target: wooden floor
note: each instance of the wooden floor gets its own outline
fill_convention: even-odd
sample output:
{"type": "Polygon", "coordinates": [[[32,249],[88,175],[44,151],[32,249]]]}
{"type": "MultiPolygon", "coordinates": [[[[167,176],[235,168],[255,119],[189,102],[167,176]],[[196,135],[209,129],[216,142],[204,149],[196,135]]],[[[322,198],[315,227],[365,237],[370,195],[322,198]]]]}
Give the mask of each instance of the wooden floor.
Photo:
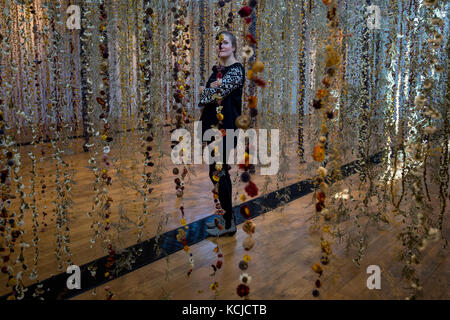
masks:
{"type": "MultiPolygon", "coordinates": [[[[249,252],[252,258],[248,272],[252,276],[251,299],[310,299],[315,277],[310,266],[320,258],[319,233],[310,233],[311,221],[307,221],[313,214],[312,195],[308,195],[280,209],[268,213],[255,219],[257,230],[255,235],[256,247],[249,252]]],[[[245,235],[240,229],[233,238],[219,238],[219,244],[224,256],[224,266],[214,277],[210,276],[212,270],[210,265],[215,262],[214,243],[208,239],[191,247],[195,262],[195,268],[190,278],[185,277],[190,264],[184,251],[178,252],[108,283],[117,299],[211,299],[215,297],[208,287],[214,280],[219,282],[219,299],[237,299],[235,290],[240,281],[238,263],[245,253],[241,245],[245,235]]],[[[334,244],[334,257],[324,276],[320,299],[401,299],[405,297],[405,283],[400,280],[401,264],[395,261],[394,257],[401,244],[395,238],[395,226],[388,225],[384,230],[370,230],[370,241],[362,268],[358,269],[351,261],[355,252],[345,250],[344,245],[334,244]],[[382,290],[367,290],[365,266],[377,263],[382,269],[382,290]]],[[[136,223],[142,211],[142,197],[131,187],[132,183],[140,183],[142,168],[141,157],[136,146],[138,132],[119,138],[110,155],[114,159],[113,183],[108,192],[114,201],[112,207],[113,215],[111,219],[115,227],[121,227],[120,234],[113,228],[117,246],[122,249],[138,242],[136,223]],[[122,208],[123,217],[119,218],[119,208],[122,208]]],[[[93,202],[94,177],[88,163],[89,155],[81,151],[81,140],[73,140],[64,159],[69,163],[75,184],[72,191],[73,206],[70,210],[70,249],[72,253],[71,263],[81,265],[106,255],[104,245],[98,241],[92,245],[90,241],[92,232],[89,228],[93,220],[86,215],[93,202]]],[[[38,194],[37,201],[39,212],[39,258],[38,263],[39,279],[45,279],[66,269],[59,271],[55,254],[56,232],[53,201],[56,197],[55,188],[55,161],[46,153],[46,160],[38,164],[38,191],[42,182],[46,184],[48,192],[38,194]],[[49,213],[44,219],[41,210],[49,213]]],[[[145,224],[143,241],[159,233],[180,227],[180,215],[176,203],[171,159],[167,154],[159,159],[161,166],[161,180],[155,187],[149,216],[145,224]]],[[[214,211],[207,165],[192,165],[190,180],[186,185],[184,198],[185,216],[188,223],[211,215],[214,211]]],[[[448,250],[440,253],[439,246],[429,246],[422,266],[421,275],[426,299],[449,299],[449,271],[448,250]]],[[[307,162],[299,166],[296,154],[295,139],[292,139],[287,161],[289,165],[285,180],[279,181],[273,176],[264,193],[269,192],[312,176],[314,169],[310,156],[306,157],[307,162]]],[[[24,184],[29,188],[30,162],[26,155],[30,150],[41,152],[41,147],[26,146],[20,149],[22,156],[22,172],[24,184]]],[[[234,183],[234,205],[239,204],[244,185],[239,180],[239,172],[235,169],[231,172],[234,183]]],[[[33,264],[34,250],[32,246],[23,252],[29,267],[23,277],[25,286],[34,283],[28,278],[33,264]]],[[[74,299],[104,299],[104,285],[95,290],[84,293],[74,299]]],[[[31,213],[25,216],[25,241],[31,243],[31,213]]],[[[255,182],[261,189],[265,182],[265,177],[255,176],[255,182]]],[[[354,156],[349,154],[344,157],[345,163],[354,160],[354,156]]],[[[0,294],[7,294],[9,289],[1,285],[0,294]]],[[[7,283],[6,277],[1,273],[0,284],[7,283]]],[[[312,146],[305,146],[307,156],[312,146]]],[[[348,178],[345,183],[351,184],[354,178],[348,178]]]]}
{"type": "MultiPolygon", "coordinates": [[[[224,254],[224,267],[213,276],[211,266],[216,260],[213,250],[216,245],[216,239],[210,238],[193,246],[191,250],[195,259],[195,270],[189,278],[185,275],[189,267],[185,253],[180,251],[172,255],[167,259],[155,262],[107,284],[115,294],[117,299],[215,299],[215,294],[208,288],[211,283],[218,281],[220,290],[217,299],[239,299],[236,290],[241,272],[237,265],[246,253],[252,257],[247,272],[253,279],[250,285],[251,299],[314,299],[311,294],[316,277],[311,268],[312,264],[320,259],[320,238],[317,232],[310,232],[311,223],[309,219],[313,214],[310,194],[292,202],[284,207],[267,213],[254,219],[256,230],[254,237],[257,245],[250,251],[245,251],[242,247],[242,242],[246,236],[240,226],[235,237],[219,238],[217,243],[224,254]]],[[[407,295],[407,285],[401,278],[401,265],[395,258],[401,244],[396,240],[392,232],[399,231],[395,226],[389,225],[380,230],[373,226],[369,231],[370,241],[360,269],[350,260],[355,257],[355,250],[346,250],[345,244],[333,243],[333,255],[330,265],[326,267],[322,279],[323,285],[319,299],[404,299],[407,295]],[[380,265],[381,271],[381,290],[368,290],[366,284],[367,278],[366,267],[373,264],[380,265]]],[[[438,245],[430,245],[427,249],[423,262],[419,269],[420,278],[423,284],[425,299],[449,299],[450,262],[448,249],[444,250],[438,245]]],[[[104,299],[104,286],[78,296],[74,299],[104,299]]],[[[356,182],[356,178],[348,178],[346,183],[356,182]]]]}

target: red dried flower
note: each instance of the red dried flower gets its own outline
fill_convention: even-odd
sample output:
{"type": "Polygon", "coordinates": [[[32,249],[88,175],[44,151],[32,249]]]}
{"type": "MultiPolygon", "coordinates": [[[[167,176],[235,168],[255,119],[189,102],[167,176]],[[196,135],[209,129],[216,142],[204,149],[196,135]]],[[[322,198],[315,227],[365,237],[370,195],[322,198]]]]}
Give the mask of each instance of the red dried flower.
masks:
{"type": "Polygon", "coordinates": [[[239,286],[238,284],[237,290],[237,294],[241,297],[247,296],[249,293],[249,288],[248,286],[244,284],[240,284],[239,286]]]}
{"type": "Polygon", "coordinates": [[[222,265],[222,260],[218,260],[216,264],[217,269],[220,269],[222,265]]]}
{"type": "Polygon", "coordinates": [[[250,7],[246,6],[242,7],[238,12],[238,14],[242,17],[247,17],[251,14],[252,10],[250,7]]]}
{"type": "Polygon", "coordinates": [[[258,193],[258,187],[251,181],[250,180],[248,184],[245,188],[245,190],[250,197],[253,197],[257,195],[258,193]]]}
{"type": "Polygon", "coordinates": [[[316,204],[316,210],[317,212],[321,212],[325,207],[324,203],[318,202],[316,204]]]}
{"type": "Polygon", "coordinates": [[[252,18],[250,17],[249,17],[245,18],[245,20],[246,24],[250,24],[252,22],[252,18]]]}
{"type": "Polygon", "coordinates": [[[246,171],[249,170],[251,165],[248,163],[242,163],[244,164],[239,164],[239,169],[246,171]]]}
{"type": "Polygon", "coordinates": [[[254,77],[252,80],[257,85],[264,88],[266,86],[266,82],[263,80],[259,78],[254,77]]]}
{"type": "Polygon", "coordinates": [[[247,34],[246,37],[246,39],[250,45],[255,45],[257,42],[253,35],[249,34],[247,34]]]}
{"type": "Polygon", "coordinates": [[[318,192],[316,196],[316,197],[319,202],[324,203],[325,199],[325,194],[322,192],[318,192]]]}

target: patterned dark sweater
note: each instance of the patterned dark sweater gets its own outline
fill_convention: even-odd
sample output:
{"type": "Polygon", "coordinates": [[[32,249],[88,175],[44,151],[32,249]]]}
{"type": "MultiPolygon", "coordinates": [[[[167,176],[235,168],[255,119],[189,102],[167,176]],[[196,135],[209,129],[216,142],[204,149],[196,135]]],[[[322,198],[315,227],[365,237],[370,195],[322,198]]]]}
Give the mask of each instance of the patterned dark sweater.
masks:
{"type": "Polygon", "coordinates": [[[202,122],[202,134],[213,126],[218,126],[217,112],[216,109],[218,107],[217,96],[222,96],[222,114],[224,115],[223,124],[217,129],[236,129],[235,122],[236,118],[241,115],[243,86],[245,81],[245,70],[242,64],[237,62],[229,66],[224,67],[221,72],[223,76],[221,85],[216,88],[211,88],[210,84],[215,81],[218,73],[218,67],[214,65],[213,71],[200,98],[200,102],[199,104],[204,106],[202,114],[200,118],[202,122]]]}

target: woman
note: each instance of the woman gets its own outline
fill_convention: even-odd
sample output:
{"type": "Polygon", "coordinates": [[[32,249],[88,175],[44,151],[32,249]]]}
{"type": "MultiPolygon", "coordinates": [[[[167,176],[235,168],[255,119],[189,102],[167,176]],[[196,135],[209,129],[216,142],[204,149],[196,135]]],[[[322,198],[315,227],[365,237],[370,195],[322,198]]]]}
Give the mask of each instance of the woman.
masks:
{"type": "MultiPolygon", "coordinates": [[[[224,129],[236,129],[235,120],[241,115],[242,101],[242,95],[245,78],[245,71],[243,65],[236,60],[235,53],[237,49],[236,39],[234,35],[227,31],[223,31],[216,36],[218,41],[217,50],[217,55],[219,59],[219,65],[213,67],[213,71],[201,95],[200,102],[204,107],[200,120],[202,121],[202,135],[207,130],[211,128],[224,129]],[[218,113],[223,114],[223,118],[219,122],[218,113]],[[220,107],[217,98],[220,96],[220,107]]],[[[226,140],[224,136],[223,143],[223,166],[218,166],[214,163],[209,165],[209,175],[215,187],[223,214],[223,218],[219,218],[219,224],[224,225],[221,230],[216,223],[207,223],[207,233],[211,236],[219,236],[234,235],[236,232],[236,224],[232,209],[232,185],[229,171],[230,167],[226,162],[227,157],[225,153],[226,147],[226,140]],[[213,176],[218,170],[219,182],[214,181],[213,176]]],[[[236,140],[233,146],[236,147],[236,140]]]]}

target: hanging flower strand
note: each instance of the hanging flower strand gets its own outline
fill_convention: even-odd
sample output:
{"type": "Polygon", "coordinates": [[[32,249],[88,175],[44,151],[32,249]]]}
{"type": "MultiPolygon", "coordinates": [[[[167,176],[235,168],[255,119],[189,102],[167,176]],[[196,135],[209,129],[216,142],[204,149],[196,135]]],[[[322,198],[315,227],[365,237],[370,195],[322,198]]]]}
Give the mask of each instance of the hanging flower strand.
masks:
{"type": "MultiPolygon", "coordinates": [[[[316,98],[313,102],[313,108],[320,112],[322,121],[321,128],[322,135],[313,150],[313,157],[314,161],[321,163],[325,161],[327,138],[328,134],[327,121],[331,120],[335,117],[331,107],[335,101],[328,90],[336,83],[336,74],[338,74],[341,57],[337,50],[337,37],[339,33],[336,9],[337,5],[335,0],[322,0],[327,7],[328,30],[330,42],[326,45],[325,72],[321,82],[321,86],[316,92],[316,98]]],[[[328,172],[327,168],[320,166],[317,172],[316,183],[318,190],[314,192],[316,216],[319,221],[322,216],[325,221],[329,221],[331,218],[330,214],[325,204],[328,191],[328,186],[326,179],[328,172]]],[[[317,297],[321,294],[318,289],[322,286],[320,278],[323,274],[324,270],[322,266],[328,265],[331,253],[331,244],[330,235],[332,234],[328,225],[324,225],[321,229],[320,243],[322,255],[320,259],[320,263],[314,263],[312,268],[319,278],[315,282],[315,288],[312,292],[313,297],[317,297]]]]}
{"type": "MultiPolygon", "coordinates": [[[[173,109],[175,110],[175,123],[176,129],[184,128],[186,124],[190,122],[187,112],[187,98],[189,95],[189,86],[187,79],[190,73],[187,59],[190,41],[189,36],[189,26],[187,23],[187,10],[185,2],[171,8],[174,20],[172,32],[172,43],[169,47],[175,61],[173,71],[173,82],[172,87],[174,91],[173,109]]],[[[174,180],[176,187],[176,207],[179,209],[181,218],[180,223],[181,227],[176,235],[177,241],[181,243],[185,252],[188,256],[189,265],[190,267],[186,276],[190,276],[194,267],[194,259],[190,247],[187,242],[187,232],[188,228],[184,210],[184,198],[185,182],[188,172],[186,164],[184,164],[181,170],[178,168],[173,168],[173,174],[177,176],[174,180]]],[[[187,151],[183,148],[181,157],[187,151]]],[[[172,144],[172,148],[176,145],[172,144]]]]}
{"type": "MultiPolygon", "coordinates": [[[[246,144],[244,158],[244,163],[239,164],[239,169],[243,171],[240,177],[241,181],[247,184],[244,189],[246,194],[250,197],[257,197],[259,190],[255,183],[251,179],[251,175],[256,172],[254,161],[250,156],[255,154],[255,146],[246,144]]],[[[248,44],[243,49],[243,55],[245,59],[255,58],[251,68],[247,73],[247,78],[253,82],[257,86],[264,88],[266,84],[262,78],[258,76],[264,70],[264,66],[263,62],[257,59],[251,46],[255,46],[257,42],[255,38],[250,32],[250,27],[248,27],[248,32],[245,38],[248,44]]],[[[242,244],[245,251],[249,251],[254,247],[255,243],[253,237],[256,227],[255,223],[251,219],[251,213],[248,205],[241,205],[240,210],[241,215],[246,219],[242,226],[243,230],[247,235],[242,244]]],[[[240,283],[236,289],[237,295],[245,299],[249,299],[250,289],[250,284],[252,277],[246,272],[248,268],[248,264],[251,259],[250,254],[245,254],[243,258],[239,263],[239,269],[243,272],[239,278],[240,283]]],[[[236,119],[236,127],[245,131],[250,128],[250,126],[256,122],[257,113],[257,104],[258,100],[256,94],[248,97],[246,100],[250,116],[243,114],[236,119]]],[[[251,14],[256,12],[257,1],[253,0],[248,2],[248,5],[241,8],[238,13],[245,21],[247,25],[252,21],[251,14]]],[[[243,203],[246,199],[246,195],[242,194],[240,198],[243,203]]]]}

